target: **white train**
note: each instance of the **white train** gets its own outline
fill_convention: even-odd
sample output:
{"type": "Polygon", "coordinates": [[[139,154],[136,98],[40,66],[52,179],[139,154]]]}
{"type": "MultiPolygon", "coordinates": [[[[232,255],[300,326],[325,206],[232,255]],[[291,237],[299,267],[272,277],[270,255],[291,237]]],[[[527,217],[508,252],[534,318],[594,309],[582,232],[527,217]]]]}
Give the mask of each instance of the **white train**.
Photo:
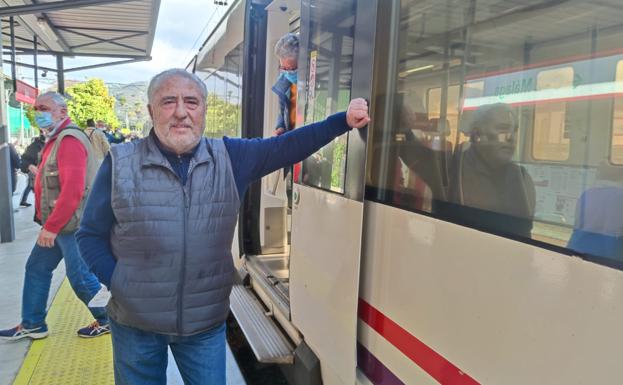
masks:
{"type": "Polygon", "coordinates": [[[271,50],[279,37],[288,32],[299,32],[301,44],[298,73],[297,126],[316,121],[345,108],[351,97],[370,99],[372,120],[367,131],[351,132],[335,140],[302,166],[297,179],[288,184],[281,170],[249,188],[242,211],[234,256],[242,280],[232,293],[232,310],[260,361],[280,363],[292,384],[512,384],[621,384],[619,351],[623,350],[623,90],[623,7],[618,0],[583,1],[505,0],[237,0],[187,68],[204,78],[209,89],[208,128],[210,135],[272,136],[278,106],[269,88],[278,77],[278,63],[271,50]]]}

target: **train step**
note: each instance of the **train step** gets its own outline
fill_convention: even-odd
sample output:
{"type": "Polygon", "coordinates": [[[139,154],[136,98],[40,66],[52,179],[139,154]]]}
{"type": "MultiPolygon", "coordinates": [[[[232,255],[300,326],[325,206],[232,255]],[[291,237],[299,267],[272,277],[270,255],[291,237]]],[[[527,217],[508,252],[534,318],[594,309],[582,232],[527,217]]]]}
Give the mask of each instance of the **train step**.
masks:
{"type": "Polygon", "coordinates": [[[230,308],[246,338],[254,353],[259,362],[265,363],[284,364],[292,364],[294,359],[294,346],[266,313],[263,306],[250,290],[240,284],[236,284],[233,288],[230,297],[230,308]]]}

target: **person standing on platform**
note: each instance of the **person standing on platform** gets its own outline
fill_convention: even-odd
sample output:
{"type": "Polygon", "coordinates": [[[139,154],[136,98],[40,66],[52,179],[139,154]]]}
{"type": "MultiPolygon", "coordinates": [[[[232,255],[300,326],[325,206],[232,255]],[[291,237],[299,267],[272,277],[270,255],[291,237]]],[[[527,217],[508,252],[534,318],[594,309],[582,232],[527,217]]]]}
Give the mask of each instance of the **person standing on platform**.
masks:
{"type": "Polygon", "coordinates": [[[12,186],[11,184],[12,194],[14,194],[17,186],[17,172],[20,168],[20,164],[21,160],[13,144],[9,142],[8,146],[10,157],[11,178],[12,186]]]}
{"type": "Polygon", "coordinates": [[[45,137],[42,133],[37,137],[35,137],[25,150],[22,156],[20,168],[22,172],[28,176],[28,183],[23,192],[20,202],[20,206],[25,207],[29,207],[32,205],[27,202],[28,196],[34,187],[34,182],[37,171],[36,167],[38,163],[39,155],[45,144],[45,137]]]}
{"type": "MultiPolygon", "coordinates": [[[[28,337],[34,339],[44,338],[49,334],[45,320],[47,313],[46,307],[49,294],[53,270],[57,267],[61,259],[65,260],[67,278],[72,288],[81,301],[86,304],[97,294],[101,287],[96,277],[90,271],[80,255],[75,238],[75,232],[78,227],[87,193],[97,170],[90,144],[83,131],[73,124],[67,114],[67,105],[63,96],[55,92],[47,92],[38,97],[35,104],[36,122],[46,137],[46,142],[42,151],[34,188],[35,196],[36,219],[42,224],[42,228],[26,264],[22,301],[22,322],[16,327],[0,331],[0,339],[15,340],[28,337]]],[[[109,333],[109,324],[105,308],[88,308],[96,321],[76,332],[81,337],[90,338],[109,333]]]]}
{"type": "Polygon", "coordinates": [[[108,307],[111,323],[115,380],[117,385],[141,384],[145,385],[166,384],[167,346],[171,349],[186,385],[225,385],[225,323],[229,310],[229,298],[235,273],[231,248],[241,200],[249,183],[276,170],[301,160],[352,127],[361,128],[369,122],[367,103],[362,99],[352,100],[347,113],[334,114],[326,120],[268,139],[204,138],[207,88],[197,76],[182,69],[171,69],[156,75],[148,85],[148,108],[154,127],[146,138],[112,147],[97,175],[77,236],[79,248],[91,269],[110,290],[112,295],[108,307]]]}
{"type": "Polygon", "coordinates": [[[84,131],[88,138],[91,143],[94,153],[94,155],[99,162],[98,166],[99,166],[108,152],[110,148],[110,144],[106,135],[103,131],[97,128],[93,119],[87,119],[87,126],[84,131]]]}
{"type": "Polygon", "coordinates": [[[117,136],[116,134],[111,132],[110,128],[106,126],[105,122],[101,120],[97,120],[96,128],[102,131],[105,135],[110,144],[117,144],[121,143],[125,141],[125,137],[122,135],[117,136]]]}

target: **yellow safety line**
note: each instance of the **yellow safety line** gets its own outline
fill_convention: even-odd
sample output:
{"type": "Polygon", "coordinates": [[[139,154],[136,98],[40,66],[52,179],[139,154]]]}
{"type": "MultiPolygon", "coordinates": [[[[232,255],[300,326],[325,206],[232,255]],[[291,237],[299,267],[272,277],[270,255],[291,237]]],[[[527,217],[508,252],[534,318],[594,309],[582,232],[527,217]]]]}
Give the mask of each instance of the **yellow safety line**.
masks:
{"type": "Polygon", "coordinates": [[[67,281],[65,279],[54,300],[47,317],[47,321],[50,334],[47,338],[33,342],[16,378],[13,385],[114,385],[111,342],[109,335],[90,339],[81,338],[76,335],[76,331],[93,321],[92,317],[83,303],[76,297],[67,281]]]}

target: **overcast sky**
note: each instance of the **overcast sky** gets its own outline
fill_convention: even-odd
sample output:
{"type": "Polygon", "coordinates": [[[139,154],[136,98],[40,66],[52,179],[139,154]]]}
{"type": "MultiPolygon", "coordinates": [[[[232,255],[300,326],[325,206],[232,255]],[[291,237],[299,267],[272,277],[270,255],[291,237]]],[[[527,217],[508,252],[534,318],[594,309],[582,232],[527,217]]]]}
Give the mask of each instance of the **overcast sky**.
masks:
{"type": "MultiPolygon", "coordinates": [[[[213,0],[162,0],[158,20],[152,52],[152,61],[107,67],[86,71],[74,72],[66,74],[66,79],[77,80],[84,80],[91,77],[101,78],[108,82],[129,83],[139,81],[147,81],[155,74],[165,69],[177,67],[184,68],[225,13],[229,6],[215,6],[213,0]]],[[[64,63],[65,68],[101,63],[103,59],[66,59],[64,63]]],[[[23,68],[17,75],[30,84],[34,84],[32,69],[23,68]]],[[[56,61],[50,57],[40,56],[39,64],[54,68],[56,61]]],[[[47,83],[55,83],[56,77],[55,73],[49,73],[45,79],[39,79],[47,83]]],[[[30,57],[25,57],[19,60],[26,62],[32,62],[30,57]]],[[[10,67],[4,65],[4,71],[10,75],[10,67]]],[[[235,0],[228,0],[230,6],[235,0]]]]}

